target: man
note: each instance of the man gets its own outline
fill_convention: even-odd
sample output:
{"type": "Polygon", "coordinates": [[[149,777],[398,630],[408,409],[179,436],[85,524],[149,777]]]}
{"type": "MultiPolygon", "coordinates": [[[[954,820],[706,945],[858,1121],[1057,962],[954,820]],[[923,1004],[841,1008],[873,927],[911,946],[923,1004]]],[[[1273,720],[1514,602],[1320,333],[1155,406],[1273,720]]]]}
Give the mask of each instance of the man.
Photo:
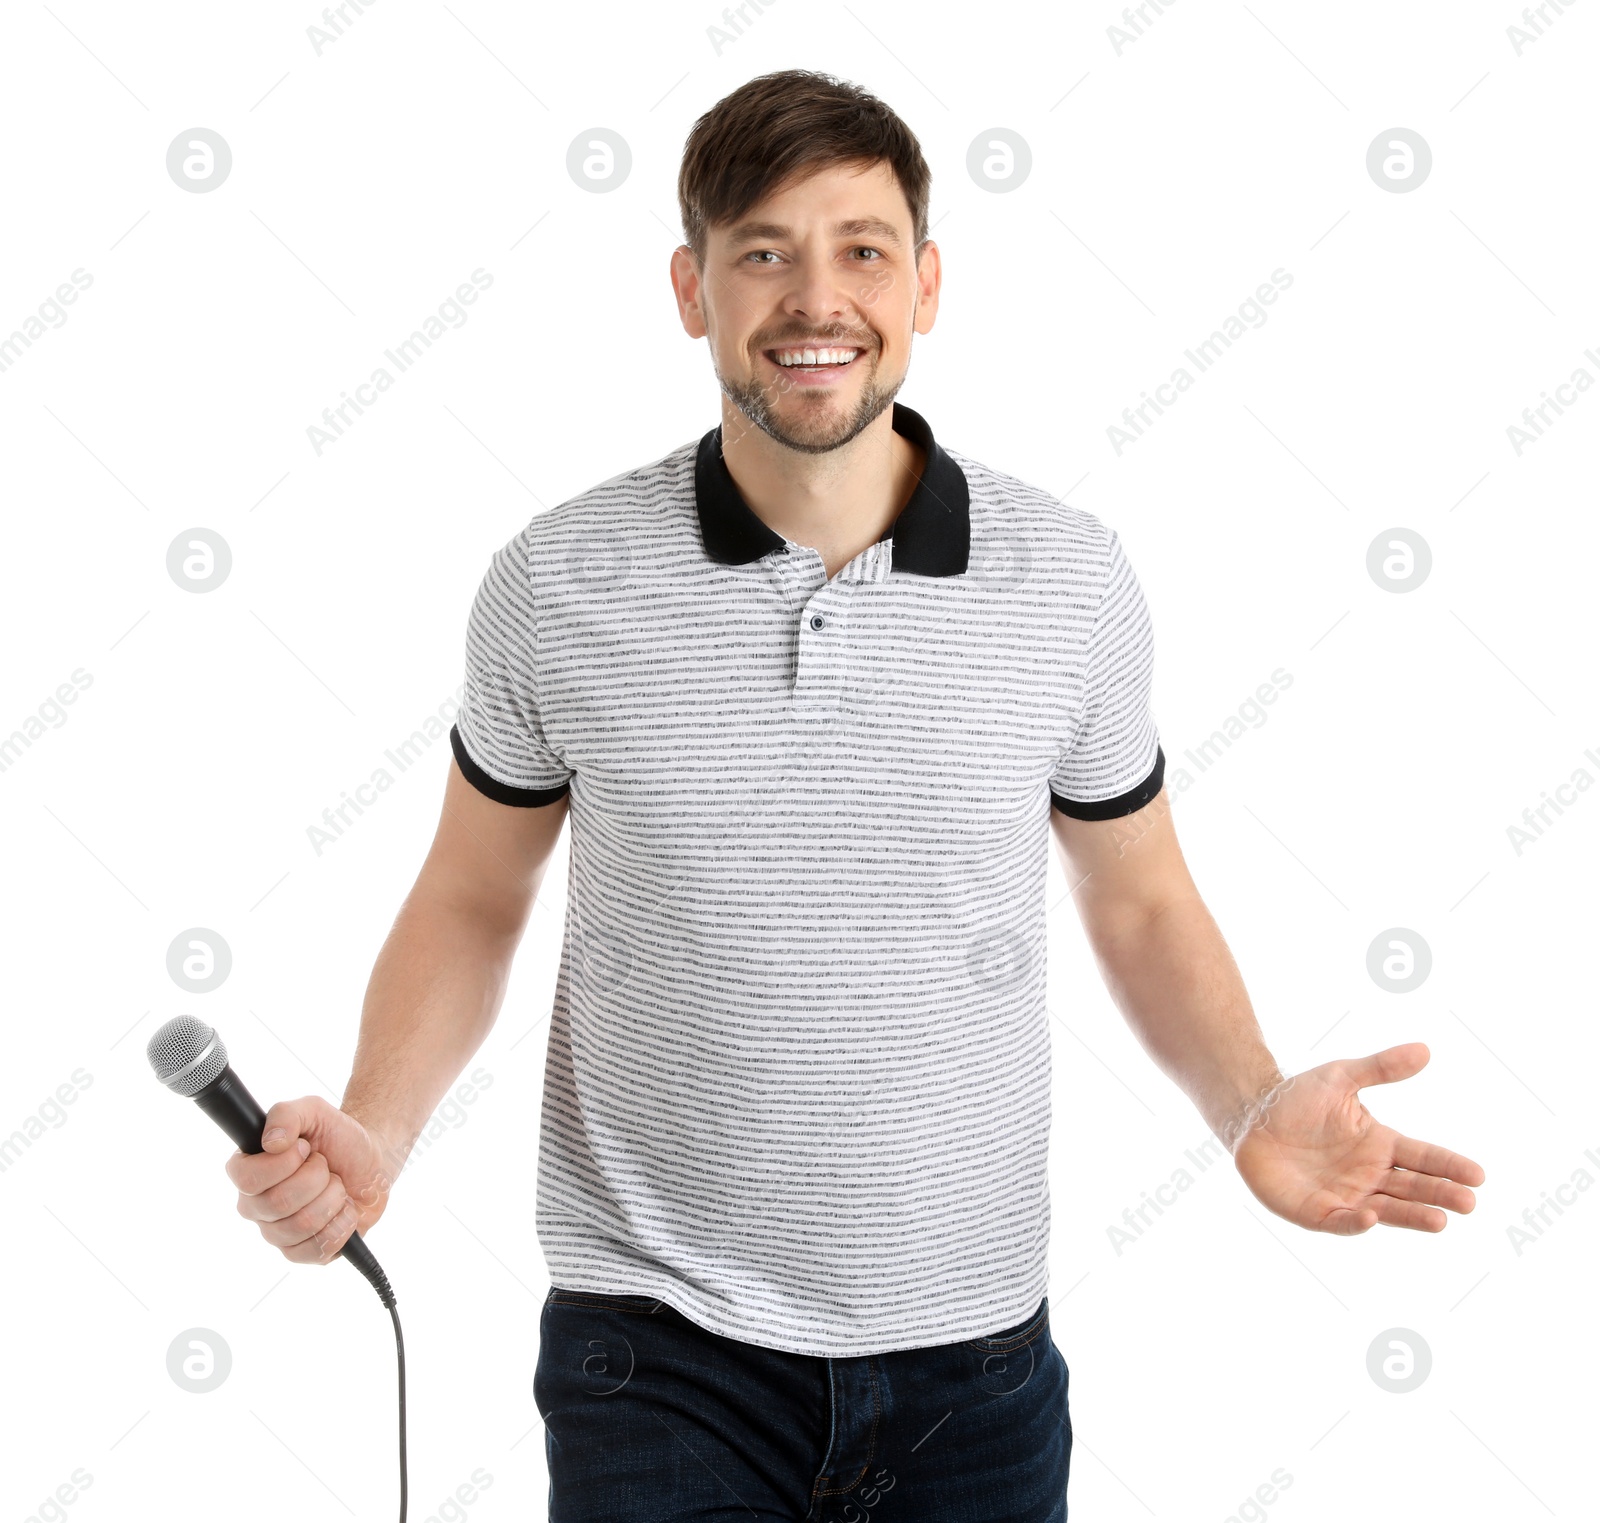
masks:
{"type": "Polygon", "coordinates": [[[555,1283],[543,1308],[535,1396],[545,1421],[552,1520],[828,1519],[1063,1520],[1071,1439],[1065,1363],[1050,1334],[1047,1305],[1049,1061],[1043,958],[1047,819],[1110,991],[1152,1057],[1189,1095],[1263,1205],[1309,1230],[1360,1234],[1377,1223],[1432,1232],[1474,1205],[1477,1164],[1378,1124],[1357,1091],[1416,1073],[1429,1056],[1418,1042],[1284,1079],[1264,1044],[1230,953],[1190,878],[1172,828],[1153,716],[1151,620],[1118,536],[1092,516],[938,443],[924,418],[893,400],[939,305],[940,255],[927,233],[928,171],[913,135],[879,100],[826,76],[792,71],[751,80],[694,125],[679,178],[686,235],[670,271],[685,332],[707,341],[723,397],[719,429],[536,517],[495,555],[471,610],[465,695],[437,838],[374,969],[343,1109],[312,1097],[272,1107],[264,1155],[229,1160],[241,1212],[293,1261],[323,1263],[381,1216],[399,1162],[495,1020],[516,947],[569,808],[572,820],[568,914],[549,1037],[537,1195],[538,1233],[555,1283]]]}

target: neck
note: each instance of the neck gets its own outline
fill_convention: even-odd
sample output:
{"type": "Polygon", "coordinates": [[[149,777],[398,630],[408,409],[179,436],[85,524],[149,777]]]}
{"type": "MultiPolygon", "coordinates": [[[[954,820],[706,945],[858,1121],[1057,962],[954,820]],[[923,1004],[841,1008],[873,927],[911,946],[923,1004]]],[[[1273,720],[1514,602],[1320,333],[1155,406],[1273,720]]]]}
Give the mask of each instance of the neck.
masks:
{"type": "Polygon", "coordinates": [[[830,575],[886,534],[914,492],[925,462],[921,450],[892,428],[892,404],[850,442],[825,453],[806,453],[783,445],[755,425],[724,396],[723,401],[723,458],[737,487],[756,517],[790,541],[821,552],[830,575]]]}

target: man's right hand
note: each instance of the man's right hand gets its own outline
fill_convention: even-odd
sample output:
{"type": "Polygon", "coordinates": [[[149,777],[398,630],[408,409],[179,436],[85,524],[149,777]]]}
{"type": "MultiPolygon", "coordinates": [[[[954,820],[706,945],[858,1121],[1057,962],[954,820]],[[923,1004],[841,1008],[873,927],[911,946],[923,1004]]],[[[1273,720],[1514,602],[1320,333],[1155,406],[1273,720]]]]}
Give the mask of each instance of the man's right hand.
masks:
{"type": "Polygon", "coordinates": [[[267,1113],[261,1154],[232,1153],[225,1165],[228,1177],[238,1190],[238,1214],[258,1223],[263,1238],[293,1262],[326,1264],[336,1257],[354,1230],[364,1233],[384,1214],[392,1181],[402,1162],[381,1136],[319,1096],[276,1103],[267,1113]]]}

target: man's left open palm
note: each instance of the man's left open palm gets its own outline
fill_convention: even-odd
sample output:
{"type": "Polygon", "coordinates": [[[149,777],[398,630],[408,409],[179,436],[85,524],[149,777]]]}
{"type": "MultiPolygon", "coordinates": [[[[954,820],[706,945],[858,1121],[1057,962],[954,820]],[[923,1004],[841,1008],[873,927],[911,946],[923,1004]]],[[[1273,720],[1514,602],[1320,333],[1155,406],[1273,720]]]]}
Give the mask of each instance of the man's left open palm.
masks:
{"type": "Polygon", "coordinates": [[[1410,1139],[1377,1121],[1358,1098],[1361,1087],[1407,1078],[1424,1068],[1431,1054],[1422,1042],[1398,1045],[1362,1059],[1330,1061],[1297,1075],[1235,1150],[1235,1166],[1254,1196],[1276,1214],[1310,1230],[1344,1234],[1363,1233],[1378,1223],[1430,1232],[1444,1230],[1447,1210],[1468,1214],[1476,1203],[1471,1187],[1484,1183],[1484,1171],[1478,1164],[1446,1148],[1410,1139]]]}

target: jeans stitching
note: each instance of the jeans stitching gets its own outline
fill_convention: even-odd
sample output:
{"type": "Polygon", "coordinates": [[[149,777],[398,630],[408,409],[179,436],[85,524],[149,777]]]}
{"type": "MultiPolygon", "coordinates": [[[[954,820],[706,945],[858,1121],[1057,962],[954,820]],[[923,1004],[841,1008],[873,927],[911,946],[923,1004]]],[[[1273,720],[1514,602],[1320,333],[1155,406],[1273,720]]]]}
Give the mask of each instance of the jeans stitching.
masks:
{"type": "Polygon", "coordinates": [[[868,1436],[868,1457],[854,1477],[845,1485],[814,1492],[814,1500],[821,1497],[843,1495],[855,1489],[866,1475],[875,1458],[876,1437],[881,1411],[877,1365],[876,1357],[866,1356],[873,1407],[871,1424],[868,1436]]]}
{"type": "Polygon", "coordinates": [[[807,1515],[807,1523],[812,1517],[821,1498],[832,1493],[824,1489],[822,1483],[831,1478],[825,1468],[829,1464],[838,1427],[835,1373],[833,1358],[826,1358],[828,1382],[829,1408],[829,1431],[827,1443],[817,1475],[813,1483],[813,1489],[807,1515]]]}

